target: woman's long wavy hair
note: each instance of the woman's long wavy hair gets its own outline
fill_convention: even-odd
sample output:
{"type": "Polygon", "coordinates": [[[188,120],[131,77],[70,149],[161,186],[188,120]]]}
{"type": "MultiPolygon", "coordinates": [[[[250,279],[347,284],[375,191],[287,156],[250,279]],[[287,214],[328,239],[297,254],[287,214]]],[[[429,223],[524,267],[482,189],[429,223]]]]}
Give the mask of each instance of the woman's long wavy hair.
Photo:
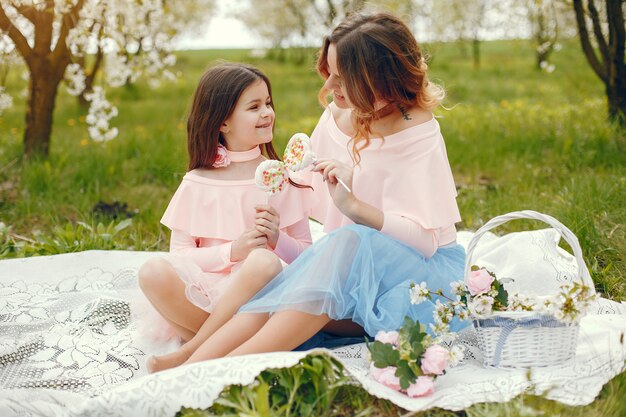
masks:
{"type": "MultiPolygon", "coordinates": [[[[432,110],[440,104],[445,95],[443,88],[429,81],[427,74],[428,67],[415,38],[408,27],[398,18],[388,13],[356,14],[350,16],[336,27],[329,36],[325,38],[318,55],[317,66],[318,73],[326,79],[330,76],[327,60],[329,45],[334,44],[337,54],[337,69],[344,83],[344,90],[351,105],[353,122],[356,133],[352,139],[352,152],[356,164],[360,161],[359,151],[369,146],[372,133],[371,124],[376,117],[375,100],[384,100],[401,108],[409,109],[414,106],[427,110],[432,110]]],[[[329,91],[322,86],[318,96],[321,103],[326,106],[329,91]]]]}
{"type": "MultiPolygon", "coordinates": [[[[271,100],[272,94],[270,81],[265,74],[255,67],[249,65],[236,63],[223,63],[208,69],[201,78],[195,92],[187,123],[187,140],[189,159],[188,171],[199,168],[214,169],[212,165],[216,161],[218,144],[226,145],[219,129],[232,113],[243,91],[254,83],[260,81],[266,83],[271,100]]],[[[271,142],[259,145],[266,158],[280,160],[271,142]]]]}

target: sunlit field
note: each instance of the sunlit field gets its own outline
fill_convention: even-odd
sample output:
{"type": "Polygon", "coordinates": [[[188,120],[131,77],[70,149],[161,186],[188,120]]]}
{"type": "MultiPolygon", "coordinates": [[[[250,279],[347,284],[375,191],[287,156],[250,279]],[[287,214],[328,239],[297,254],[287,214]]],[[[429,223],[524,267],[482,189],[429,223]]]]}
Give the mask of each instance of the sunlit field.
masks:
{"type": "MultiPolygon", "coordinates": [[[[552,55],[556,70],[550,74],[535,69],[533,48],[529,41],[483,42],[481,66],[475,69],[469,51],[456,44],[430,44],[424,48],[430,56],[431,79],[445,86],[448,96],[444,107],[437,111],[458,189],[458,199],[463,220],[458,229],[475,230],[495,215],[529,208],[552,215],[571,229],[578,237],[598,291],[606,297],[622,301],[626,295],[626,134],[606,122],[606,106],[602,84],[593,74],[575,41],[565,43],[562,50],[552,55]]],[[[58,98],[49,160],[21,160],[24,111],[23,84],[20,68],[10,70],[8,88],[16,102],[0,119],[0,257],[19,257],[93,249],[168,250],[168,231],[158,221],[186,170],[186,114],[196,84],[203,70],[220,59],[249,62],[258,66],[272,79],[276,113],[275,146],[280,152],[293,132],[311,133],[322,110],[316,98],[321,82],[314,70],[314,50],[308,51],[310,59],[301,66],[287,59],[252,58],[247,50],[178,52],[178,81],[153,90],[141,83],[108,92],[108,99],[119,108],[119,116],[111,122],[121,130],[119,136],[109,143],[95,143],[88,139],[84,109],[63,90],[58,98]]],[[[460,416],[503,416],[534,415],[527,410],[542,410],[548,415],[577,416],[626,416],[621,396],[626,392],[626,378],[623,374],[608,384],[598,400],[587,407],[571,408],[537,397],[521,396],[506,404],[475,405],[460,416]]],[[[399,415],[403,410],[370,397],[361,389],[339,384],[334,402],[324,415],[399,415]]],[[[496,229],[500,233],[546,226],[519,220],[496,229]]],[[[327,380],[332,364],[321,364],[317,373],[327,380]]],[[[241,398],[239,387],[224,392],[223,398],[241,398]]],[[[261,384],[243,390],[254,399],[261,384]]],[[[436,410],[418,415],[444,416],[456,415],[436,410]]],[[[266,373],[259,380],[270,381],[272,376],[266,373]]]]}

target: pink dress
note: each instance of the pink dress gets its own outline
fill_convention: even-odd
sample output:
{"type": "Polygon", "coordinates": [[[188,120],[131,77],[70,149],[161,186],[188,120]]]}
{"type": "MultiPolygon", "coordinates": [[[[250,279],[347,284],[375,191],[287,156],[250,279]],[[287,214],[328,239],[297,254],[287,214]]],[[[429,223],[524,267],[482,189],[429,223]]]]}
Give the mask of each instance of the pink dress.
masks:
{"type": "MultiPolygon", "coordinates": [[[[188,171],[170,202],[160,222],[171,229],[170,253],[165,259],[170,263],[186,286],[186,296],[192,303],[208,312],[212,311],[215,305],[230,283],[229,277],[239,269],[243,261],[235,262],[230,261],[231,244],[245,231],[254,228],[255,205],[266,203],[267,195],[255,185],[254,179],[229,181],[210,179],[188,171]]],[[[292,262],[299,254],[311,244],[311,236],[308,223],[309,207],[312,198],[307,196],[312,190],[288,185],[280,194],[269,198],[269,204],[280,212],[280,235],[274,251],[285,264],[292,262]]]]}

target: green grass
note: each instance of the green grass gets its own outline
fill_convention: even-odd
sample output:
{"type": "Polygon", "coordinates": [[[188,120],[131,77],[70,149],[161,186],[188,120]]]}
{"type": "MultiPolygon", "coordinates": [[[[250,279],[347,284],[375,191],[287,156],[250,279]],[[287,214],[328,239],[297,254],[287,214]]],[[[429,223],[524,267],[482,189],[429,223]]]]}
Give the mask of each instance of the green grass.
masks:
{"type": "MultiPolygon", "coordinates": [[[[516,210],[531,209],[551,214],[571,229],[578,237],[598,291],[606,297],[622,301],[626,295],[626,134],[607,123],[603,85],[590,70],[576,42],[565,42],[563,50],[553,55],[557,70],[552,75],[535,70],[533,48],[528,41],[483,42],[481,67],[477,70],[456,44],[429,44],[424,48],[431,56],[431,78],[447,87],[446,109],[437,110],[459,192],[458,200],[463,218],[460,228],[474,230],[496,215],[516,210]]],[[[10,74],[8,88],[15,98],[15,106],[0,116],[0,223],[0,257],[27,256],[98,248],[145,250],[168,250],[168,231],[158,222],[186,168],[185,117],[196,83],[204,69],[218,59],[249,62],[261,67],[272,78],[277,117],[275,148],[280,150],[294,131],[311,132],[322,110],[315,99],[321,82],[313,70],[313,50],[305,65],[249,57],[247,51],[190,51],[178,53],[179,80],[153,91],[143,85],[111,91],[108,96],[121,112],[113,122],[120,130],[119,138],[101,145],[88,141],[84,115],[76,100],[62,91],[57,102],[49,160],[21,161],[24,103],[19,94],[24,87],[17,69],[10,74]],[[117,217],[92,211],[98,202],[128,204],[117,217]],[[121,223],[129,215],[133,224],[121,223]]],[[[616,408],[625,389],[624,373],[609,383],[596,401],[587,407],[569,408],[539,397],[522,396],[506,404],[475,405],[464,411],[467,416],[500,415],[522,415],[521,409],[545,410],[545,415],[624,415],[623,409],[616,408]]],[[[333,408],[367,410],[367,415],[399,415],[403,411],[363,392],[340,384],[333,408]]],[[[546,225],[516,220],[495,230],[503,233],[546,225]]],[[[436,410],[422,415],[445,416],[447,412],[436,410]]]]}

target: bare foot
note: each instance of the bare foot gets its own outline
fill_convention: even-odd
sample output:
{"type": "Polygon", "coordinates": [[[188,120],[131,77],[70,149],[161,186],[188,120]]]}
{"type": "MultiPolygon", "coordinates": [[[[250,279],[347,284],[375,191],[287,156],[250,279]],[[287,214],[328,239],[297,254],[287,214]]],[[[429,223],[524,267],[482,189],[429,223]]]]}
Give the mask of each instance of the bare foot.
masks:
{"type": "Polygon", "coordinates": [[[172,368],[176,367],[184,363],[190,356],[184,349],[180,349],[176,351],[165,355],[159,356],[152,356],[147,359],[146,366],[148,372],[153,373],[172,368]]]}

